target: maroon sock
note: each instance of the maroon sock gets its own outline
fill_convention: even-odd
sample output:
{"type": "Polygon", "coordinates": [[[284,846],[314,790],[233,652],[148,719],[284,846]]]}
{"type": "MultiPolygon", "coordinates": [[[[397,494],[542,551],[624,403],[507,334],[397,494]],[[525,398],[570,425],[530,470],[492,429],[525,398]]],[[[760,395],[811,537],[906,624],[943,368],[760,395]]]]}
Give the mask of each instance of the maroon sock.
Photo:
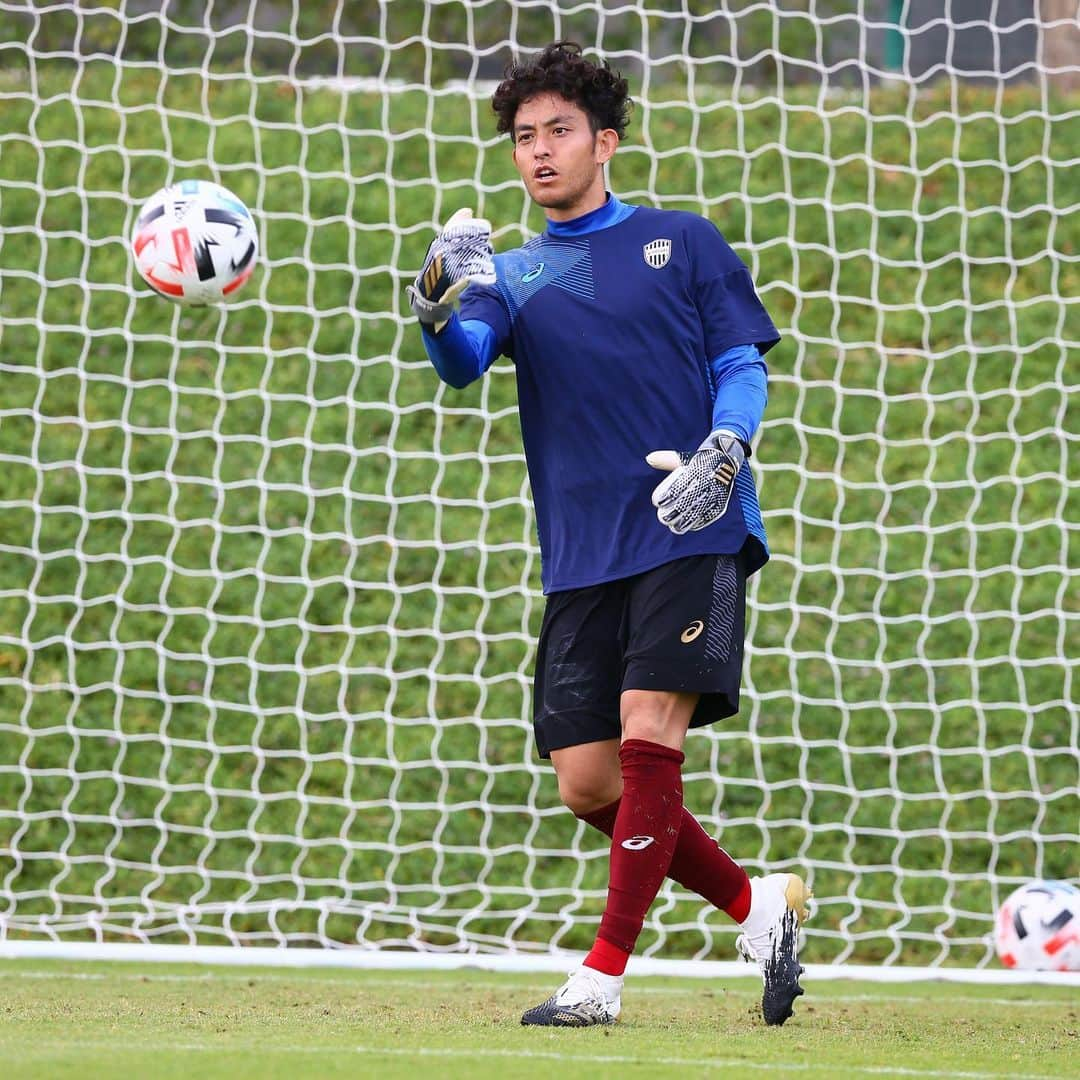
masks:
{"type": "Polygon", "coordinates": [[[685,757],[680,751],[644,740],[628,739],[620,746],[619,755],[622,768],[623,792],[613,825],[607,902],[598,932],[598,943],[585,960],[586,965],[613,975],[621,975],[638,938],[646,915],[667,873],[679,834],[682,816],[681,765],[685,757]]]}
{"type": "MultiPolygon", "coordinates": [[[[684,806],[679,835],[668,872],[669,877],[702,897],[741,924],[749,913],[750,887],[747,874],[704,830],[695,817],[684,806]]],[[[608,837],[612,835],[620,800],[580,817],[608,837]]]]}
{"type": "Polygon", "coordinates": [[[668,875],[688,889],[697,893],[738,922],[743,922],[749,913],[751,891],[747,873],[708,835],[694,816],[684,808],[681,827],[675,854],[668,875]]]}

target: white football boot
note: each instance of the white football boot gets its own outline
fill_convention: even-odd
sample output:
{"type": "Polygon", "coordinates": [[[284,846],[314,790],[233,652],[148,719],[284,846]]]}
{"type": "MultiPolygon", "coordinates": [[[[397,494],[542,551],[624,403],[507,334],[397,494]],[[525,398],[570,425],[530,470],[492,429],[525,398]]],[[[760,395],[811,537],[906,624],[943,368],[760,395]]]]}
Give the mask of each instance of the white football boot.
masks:
{"type": "Polygon", "coordinates": [[[751,902],[749,914],[742,924],[743,932],[736,940],[737,949],[744,959],[759,965],[764,981],[762,1012],[767,1025],[781,1025],[793,1014],[793,1001],[804,992],[798,981],[803,969],[798,960],[799,930],[808,913],[807,904],[812,895],[798,875],[790,873],[777,873],[751,880],[751,902]]]}
{"type": "Polygon", "coordinates": [[[520,1021],[524,1025],[579,1027],[610,1024],[616,1022],[621,1010],[622,976],[612,976],[584,966],[571,974],[566,983],[548,1000],[524,1013],[520,1021]]]}

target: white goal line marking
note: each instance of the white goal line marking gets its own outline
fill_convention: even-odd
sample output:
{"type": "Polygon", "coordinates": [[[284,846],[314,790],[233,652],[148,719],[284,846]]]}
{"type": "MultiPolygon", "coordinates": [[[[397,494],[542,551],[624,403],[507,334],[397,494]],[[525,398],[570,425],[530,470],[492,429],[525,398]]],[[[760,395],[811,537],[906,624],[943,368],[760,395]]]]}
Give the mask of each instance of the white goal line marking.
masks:
{"type": "MultiPolygon", "coordinates": [[[[670,1056],[645,1059],[638,1055],[560,1053],[519,1048],[498,1049],[490,1048],[449,1049],[426,1047],[321,1046],[277,1045],[263,1041],[229,1042],[225,1045],[210,1043],[172,1043],[154,1039],[154,1046],[161,1051],[188,1053],[218,1053],[222,1050],[276,1054],[335,1055],[354,1054],[367,1057],[428,1058],[508,1058],[584,1064],[615,1064],[646,1069],[660,1065],[701,1068],[724,1068],[762,1071],[836,1074],[836,1064],[793,1062],[754,1062],[743,1058],[681,1057],[670,1056]]],[[[1059,1075],[1042,1074],[915,1069],[896,1065],[862,1066],[846,1064],[841,1067],[846,1075],[878,1075],[969,1080],[1060,1080],[1059,1075]]],[[[116,1041],[80,1040],[63,1044],[65,1049],[100,1050],[108,1049],[117,1053],[116,1041]]]]}
{"type": "MultiPolygon", "coordinates": [[[[745,1059],[660,1057],[643,1060],[640,1056],[563,1054],[557,1052],[510,1049],[445,1050],[432,1048],[393,1048],[355,1047],[358,1053],[372,1055],[443,1057],[504,1057],[538,1059],[582,1063],[637,1065],[645,1068],[661,1065],[779,1071],[782,1076],[785,1071],[836,1073],[836,1065],[792,1062],[752,1062],[745,1059]]],[[[923,1070],[890,1065],[864,1066],[846,1064],[841,1067],[845,1074],[880,1075],[897,1075],[934,1078],[945,1077],[967,1080],[984,1080],[1007,1077],[1011,1080],[1061,1080],[1056,1076],[1045,1074],[994,1073],[987,1072],[923,1070]]]]}
{"type": "MultiPolygon", "coordinates": [[[[250,983],[257,981],[293,981],[300,985],[342,986],[348,978],[333,978],[270,971],[247,974],[229,973],[169,974],[107,973],[29,971],[21,972],[16,969],[0,969],[0,978],[96,980],[119,979],[132,981],[173,983],[227,981],[250,983]]],[[[634,994],[688,996],[711,993],[715,996],[758,997],[761,988],[720,988],[714,991],[699,987],[661,987],[635,983],[627,991],[634,994]]],[[[1074,1002],[1069,1000],[1009,998],[950,995],[947,1003],[1004,1005],[1023,1007],[1072,1007],[1074,1002]]],[[[904,1002],[921,1003],[924,996],[914,993],[909,995],[887,994],[828,994],[808,999],[810,1003],[839,1002],[843,1003],[904,1002]]],[[[420,988],[430,992],[433,986],[429,981],[404,978],[375,977],[363,977],[360,986],[420,988]]],[[[462,983],[469,989],[526,991],[536,989],[536,982],[481,982],[465,978],[462,983]]]]}

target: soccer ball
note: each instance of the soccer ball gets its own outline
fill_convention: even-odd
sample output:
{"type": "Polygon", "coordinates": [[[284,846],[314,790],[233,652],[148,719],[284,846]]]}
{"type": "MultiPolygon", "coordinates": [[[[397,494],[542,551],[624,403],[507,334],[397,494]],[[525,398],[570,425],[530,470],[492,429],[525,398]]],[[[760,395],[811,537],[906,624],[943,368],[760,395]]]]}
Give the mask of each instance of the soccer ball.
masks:
{"type": "Polygon", "coordinates": [[[143,279],[158,293],[183,304],[200,305],[220,302],[241,287],[253,272],[258,246],[256,227],[248,209],[233,193],[218,184],[200,180],[186,180],[156,192],[144,205],[136,221],[131,243],[136,268],[143,279]]]}
{"type": "Polygon", "coordinates": [[[995,945],[1000,960],[1006,967],[1032,970],[1048,970],[1067,971],[1080,970],[1080,890],[1068,883],[1057,881],[1034,881],[1021,886],[1009,896],[998,911],[995,932],[995,945]]]}

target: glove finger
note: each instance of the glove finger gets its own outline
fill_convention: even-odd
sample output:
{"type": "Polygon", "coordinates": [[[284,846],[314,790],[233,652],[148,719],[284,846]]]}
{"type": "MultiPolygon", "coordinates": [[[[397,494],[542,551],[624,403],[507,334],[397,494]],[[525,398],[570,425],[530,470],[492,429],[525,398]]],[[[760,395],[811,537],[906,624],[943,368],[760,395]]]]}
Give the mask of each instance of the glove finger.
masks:
{"type": "Polygon", "coordinates": [[[458,220],[458,213],[453,216],[442,230],[441,237],[445,240],[452,240],[459,237],[474,239],[481,237],[490,238],[492,227],[490,221],[486,219],[471,217],[473,211],[469,211],[469,216],[458,220]]]}
{"type": "Polygon", "coordinates": [[[659,507],[677,497],[681,490],[683,478],[680,474],[678,469],[659,482],[652,492],[651,499],[653,505],[659,507]],[[680,490],[672,490],[677,488],[680,490]]]}
{"type": "Polygon", "coordinates": [[[689,527],[694,531],[710,526],[724,517],[730,507],[731,495],[731,490],[729,486],[726,491],[722,490],[716,493],[716,497],[702,508],[697,510],[695,520],[689,527]]]}
{"type": "Polygon", "coordinates": [[[696,501],[692,498],[691,484],[680,478],[680,482],[672,485],[654,505],[670,515],[677,514],[695,514],[696,501]]]}
{"type": "Polygon", "coordinates": [[[688,526],[694,514],[693,510],[682,505],[676,500],[671,500],[657,508],[657,517],[660,522],[674,531],[681,532],[688,526]]]}
{"type": "Polygon", "coordinates": [[[662,509],[658,509],[656,515],[659,522],[671,531],[677,533],[677,528],[673,526],[672,521],[675,515],[665,511],[662,509]]]}
{"type": "Polygon", "coordinates": [[[444,234],[449,230],[457,226],[466,225],[473,216],[473,209],[465,207],[456,211],[447,221],[442,231],[444,234]]]}
{"type": "Polygon", "coordinates": [[[677,514],[669,515],[670,519],[666,519],[658,513],[659,520],[675,535],[681,535],[687,531],[687,525],[683,517],[677,514]]]}
{"type": "Polygon", "coordinates": [[[652,468],[663,471],[672,472],[678,468],[683,463],[678,452],[671,450],[657,450],[649,453],[645,459],[647,464],[652,468]]]}

